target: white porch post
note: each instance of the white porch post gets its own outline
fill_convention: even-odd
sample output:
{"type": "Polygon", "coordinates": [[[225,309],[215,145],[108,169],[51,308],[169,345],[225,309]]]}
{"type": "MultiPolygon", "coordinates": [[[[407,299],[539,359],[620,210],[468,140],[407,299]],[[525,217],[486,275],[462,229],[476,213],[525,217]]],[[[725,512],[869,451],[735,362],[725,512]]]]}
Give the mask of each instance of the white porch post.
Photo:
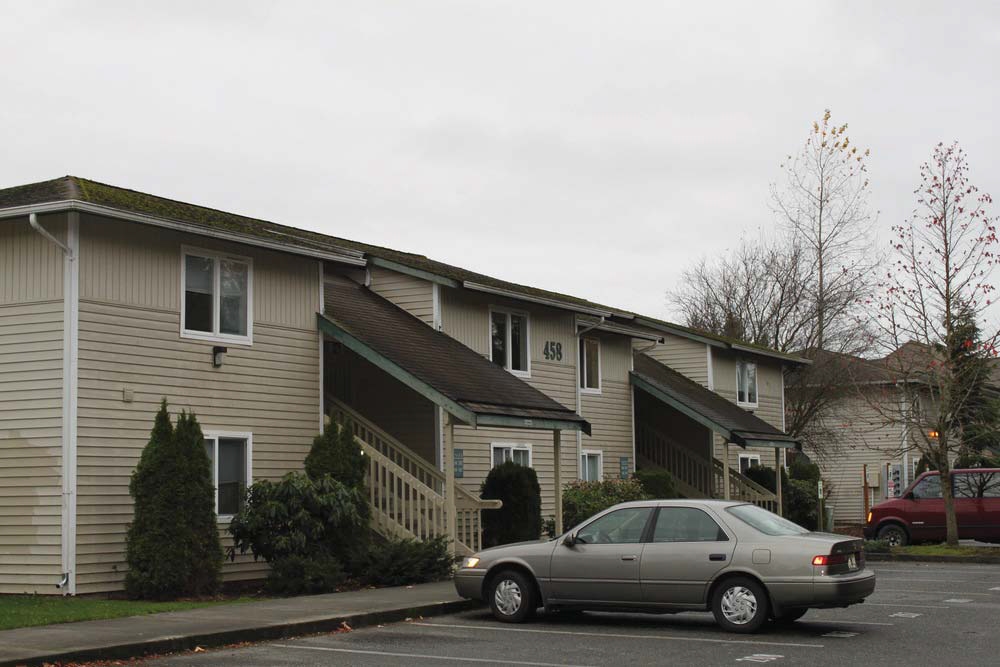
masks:
{"type": "Polygon", "coordinates": [[[723,472],[724,492],[723,496],[725,500],[730,500],[730,464],[729,449],[730,443],[726,438],[723,445],[723,460],[724,468],[723,472]]]}
{"type": "Polygon", "coordinates": [[[457,551],[458,544],[457,537],[457,524],[455,490],[454,443],[454,423],[451,414],[444,411],[444,434],[443,463],[446,480],[445,485],[446,534],[451,542],[453,550],[457,551]]]}
{"type": "Polygon", "coordinates": [[[782,497],[783,493],[782,486],[782,449],[777,447],[774,449],[775,453],[776,494],[777,500],[777,514],[782,517],[782,497]]]}
{"type": "Polygon", "coordinates": [[[561,491],[561,430],[553,430],[554,479],[555,534],[560,535],[563,531],[562,502],[561,491]]]}

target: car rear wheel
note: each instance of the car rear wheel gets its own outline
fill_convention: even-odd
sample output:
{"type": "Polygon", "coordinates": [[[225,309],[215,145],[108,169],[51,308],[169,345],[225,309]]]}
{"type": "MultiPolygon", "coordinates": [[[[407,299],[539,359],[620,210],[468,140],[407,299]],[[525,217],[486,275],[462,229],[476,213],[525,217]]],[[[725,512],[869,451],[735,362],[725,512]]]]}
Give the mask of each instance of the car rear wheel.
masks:
{"type": "Polygon", "coordinates": [[[763,587],[754,580],[743,577],[736,577],[725,581],[715,589],[712,599],[712,611],[718,624],[725,630],[738,633],[754,633],[768,620],[770,606],[767,594],[763,587]]]}
{"type": "Polygon", "coordinates": [[[780,625],[791,624],[803,617],[808,610],[807,608],[802,608],[798,609],[791,609],[784,612],[774,618],[774,622],[780,625]]]}
{"type": "Polygon", "coordinates": [[[906,532],[902,527],[895,524],[889,524],[880,528],[877,534],[877,539],[885,542],[891,547],[907,546],[909,540],[906,532]]]}
{"type": "Polygon", "coordinates": [[[492,613],[496,619],[503,622],[516,623],[525,621],[533,614],[536,608],[536,602],[533,582],[524,574],[515,570],[505,570],[496,575],[491,582],[488,599],[492,613]]]}

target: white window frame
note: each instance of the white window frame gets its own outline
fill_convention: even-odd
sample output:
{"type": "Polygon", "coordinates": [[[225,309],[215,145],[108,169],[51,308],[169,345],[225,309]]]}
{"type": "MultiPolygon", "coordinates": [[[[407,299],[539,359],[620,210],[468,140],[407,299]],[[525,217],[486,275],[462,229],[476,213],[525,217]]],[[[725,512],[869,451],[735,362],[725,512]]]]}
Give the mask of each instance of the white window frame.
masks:
{"type": "Polygon", "coordinates": [[[602,343],[601,338],[590,336],[580,336],[581,354],[582,359],[577,359],[580,365],[578,382],[583,382],[580,387],[580,392],[584,394],[598,395],[602,393],[602,343]],[[589,388],[585,386],[586,374],[586,341],[595,341],[597,344],[598,355],[597,356],[597,388],[589,388]]]}
{"type": "Polygon", "coordinates": [[[589,449],[583,449],[580,453],[580,479],[585,481],[584,472],[585,468],[583,459],[588,456],[598,456],[598,470],[599,478],[596,480],[585,480],[588,481],[598,481],[602,480],[604,476],[603,469],[603,450],[589,449]]]}
{"type": "Polygon", "coordinates": [[[253,331],[253,259],[248,257],[190,246],[182,246],[180,256],[181,269],[180,274],[180,337],[190,339],[213,342],[241,345],[252,345],[253,331]],[[186,329],[186,259],[189,255],[213,260],[213,332],[205,332],[186,329]],[[248,268],[247,285],[247,319],[245,336],[219,333],[221,318],[221,277],[220,262],[224,259],[230,260],[246,264],[248,268]]]}
{"type": "MultiPolygon", "coordinates": [[[[737,404],[743,407],[758,407],[759,403],[759,367],[756,362],[743,359],[736,361],[736,392],[737,404]],[[740,393],[740,389],[741,367],[745,365],[752,365],[754,368],[754,380],[753,393],[756,400],[752,401],[741,401],[739,397],[740,393]]],[[[749,399],[749,386],[747,395],[749,399]]]]}
{"type": "Polygon", "coordinates": [[[528,467],[533,467],[533,460],[532,447],[531,443],[515,442],[498,442],[491,442],[490,453],[490,468],[495,467],[495,450],[500,449],[511,449],[513,454],[513,450],[527,451],[528,455],[528,467]]]}
{"type": "Polygon", "coordinates": [[[743,459],[750,461],[748,469],[754,465],[761,466],[761,458],[760,454],[750,453],[739,453],[738,458],[738,466],[737,470],[743,475],[743,459]]]}
{"type": "Polygon", "coordinates": [[[214,492],[214,507],[219,522],[229,522],[235,515],[219,515],[218,476],[218,442],[220,438],[244,439],[246,443],[245,463],[246,467],[246,484],[248,489],[252,484],[252,463],[253,441],[252,432],[210,431],[203,431],[204,440],[214,440],[212,463],[212,480],[214,492]]]}
{"type": "Polygon", "coordinates": [[[502,366],[507,371],[518,377],[531,377],[531,322],[529,312],[494,306],[490,306],[488,310],[487,333],[488,354],[491,361],[493,352],[492,339],[492,324],[494,312],[506,315],[506,358],[502,366]],[[512,370],[511,322],[510,315],[515,315],[521,317],[525,323],[526,370],[512,370]]]}

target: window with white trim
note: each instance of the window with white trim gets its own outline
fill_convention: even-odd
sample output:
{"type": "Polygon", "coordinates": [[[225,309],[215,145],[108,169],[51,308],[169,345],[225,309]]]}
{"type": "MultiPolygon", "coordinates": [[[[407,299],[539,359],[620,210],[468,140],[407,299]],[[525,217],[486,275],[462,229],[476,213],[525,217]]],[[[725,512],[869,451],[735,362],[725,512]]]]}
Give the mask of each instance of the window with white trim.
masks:
{"type": "Polygon", "coordinates": [[[231,517],[241,510],[245,502],[247,489],[252,477],[252,434],[246,433],[213,432],[204,434],[205,447],[211,464],[212,477],[216,492],[216,512],[219,517],[231,517]]]}
{"type": "Polygon", "coordinates": [[[745,454],[741,453],[739,456],[739,472],[742,474],[746,474],[749,469],[753,466],[760,466],[761,462],[760,455],[756,454],[745,454]]]}
{"type": "Polygon", "coordinates": [[[602,471],[603,469],[603,452],[600,450],[583,450],[581,453],[580,468],[580,478],[584,481],[600,481],[603,477],[602,471]]]}
{"type": "Polygon", "coordinates": [[[510,461],[528,467],[532,466],[531,445],[524,443],[492,443],[492,467],[495,467],[505,462],[510,461]]]}
{"type": "Polygon", "coordinates": [[[739,360],[736,365],[737,373],[737,403],[741,405],[750,406],[756,406],[758,402],[757,379],[757,364],[754,362],[739,360]]]}
{"type": "Polygon", "coordinates": [[[185,248],[182,252],[182,280],[181,335],[185,337],[248,344],[252,343],[252,261],[248,258],[239,257],[202,250],[185,248]]]}
{"type": "Polygon", "coordinates": [[[529,332],[529,318],[527,313],[490,309],[490,339],[491,361],[517,375],[528,375],[530,371],[529,332]]]}
{"type": "Polygon", "coordinates": [[[596,338],[581,338],[579,350],[580,356],[579,362],[580,384],[581,391],[585,393],[601,393],[601,387],[601,353],[600,340],[596,338]]]}

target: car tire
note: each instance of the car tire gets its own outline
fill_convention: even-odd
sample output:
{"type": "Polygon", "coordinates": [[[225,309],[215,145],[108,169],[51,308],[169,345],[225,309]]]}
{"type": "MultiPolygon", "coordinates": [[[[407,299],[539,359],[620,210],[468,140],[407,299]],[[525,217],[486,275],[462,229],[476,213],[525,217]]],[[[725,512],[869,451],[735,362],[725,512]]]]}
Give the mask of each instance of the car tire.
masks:
{"type": "Polygon", "coordinates": [[[790,609],[783,612],[774,618],[774,622],[778,625],[789,625],[795,622],[804,616],[808,610],[807,608],[800,608],[798,609],[790,609]]]}
{"type": "Polygon", "coordinates": [[[717,623],[726,631],[737,633],[754,633],[762,627],[770,615],[770,604],[766,590],[755,580],[745,577],[734,577],[723,581],[713,592],[711,607],[717,623]]]}
{"type": "Polygon", "coordinates": [[[534,614],[537,602],[535,594],[534,582],[525,574],[516,570],[504,570],[492,578],[489,588],[488,602],[495,618],[501,622],[514,623],[524,622],[534,614]]]}
{"type": "Polygon", "coordinates": [[[900,526],[896,524],[888,524],[883,526],[878,530],[877,539],[886,542],[890,547],[905,546],[909,543],[909,538],[906,531],[900,526]]]}

